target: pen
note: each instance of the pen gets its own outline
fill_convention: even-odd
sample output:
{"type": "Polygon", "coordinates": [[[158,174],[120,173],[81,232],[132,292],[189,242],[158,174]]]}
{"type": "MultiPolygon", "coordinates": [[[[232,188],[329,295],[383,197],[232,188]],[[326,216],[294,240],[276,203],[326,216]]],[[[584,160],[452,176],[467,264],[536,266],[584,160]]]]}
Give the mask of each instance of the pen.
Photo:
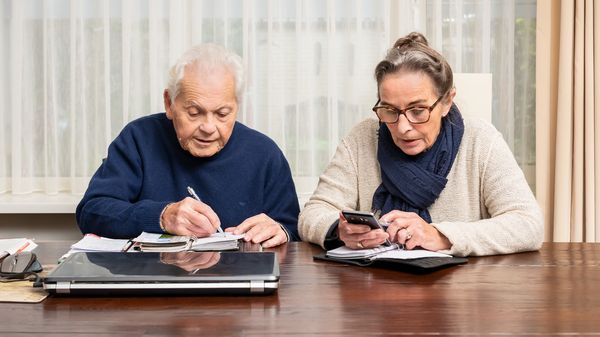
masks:
{"type": "MultiPolygon", "coordinates": [[[[189,186],[187,188],[188,193],[196,200],[201,202],[201,200],[195,192],[194,189],[189,186]]],[[[218,232],[224,234],[224,233],[220,225],[219,225],[218,229],[217,227],[218,232]]]]}
{"type": "Polygon", "coordinates": [[[127,252],[131,247],[134,243],[134,241],[132,240],[128,240],[128,241],[122,249],[121,252],[127,252]]]}
{"type": "MultiPolygon", "coordinates": [[[[378,223],[383,231],[386,232],[389,226],[389,222],[384,220],[379,220],[378,223]]],[[[388,239],[386,239],[385,242],[387,246],[392,246],[392,242],[388,239]]]]}

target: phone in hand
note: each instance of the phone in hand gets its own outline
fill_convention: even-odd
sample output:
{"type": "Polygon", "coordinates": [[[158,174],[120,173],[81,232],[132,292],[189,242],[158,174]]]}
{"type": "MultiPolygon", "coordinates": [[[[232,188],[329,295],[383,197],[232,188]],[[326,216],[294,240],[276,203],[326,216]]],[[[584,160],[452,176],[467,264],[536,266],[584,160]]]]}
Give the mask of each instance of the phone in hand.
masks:
{"type": "Polygon", "coordinates": [[[373,229],[381,229],[385,230],[375,217],[374,214],[369,212],[351,211],[345,210],[341,212],[344,217],[349,223],[356,224],[362,224],[367,225],[373,229]]]}
{"type": "MultiPolygon", "coordinates": [[[[352,211],[342,210],[342,214],[348,223],[355,224],[362,224],[367,225],[373,229],[381,229],[385,232],[387,228],[382,225],[375,217],[373,213],[368,212],[352,211]]],[[[391,242],[388,240],[386,240],[385,245],[391,245],[391,242]]]]}

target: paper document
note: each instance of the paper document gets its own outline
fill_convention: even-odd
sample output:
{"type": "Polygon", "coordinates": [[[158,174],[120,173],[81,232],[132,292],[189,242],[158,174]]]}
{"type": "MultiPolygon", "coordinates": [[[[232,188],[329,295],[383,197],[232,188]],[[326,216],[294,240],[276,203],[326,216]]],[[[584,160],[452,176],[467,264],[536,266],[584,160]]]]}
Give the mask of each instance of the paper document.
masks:
{"type": "Polygon", "coordinates": [[[113,239],[102,237],[92,234],[86,234],[81,240],[71,246],[72,250],[85,252],[94,251],[119,252],[123,250],[128,244],[129,240],[123,239],[113,239]]]}
{"type": "Polygon", "coordinates": [[[161,244],[167,244],[180,245],[189,241],[190,237],[184,236],[179,236],[167,234],[154,233],[142,232],[139,236],[133,239],[134,242],[152,243],[161,244]]]}
{"type": "Polygon", "coordinates": [[[415,259],[429,257],[452,257],[449,255],[437,252],[419,249],[417,250],[411,250],[399,249],[399,245],[395,244],[391,246],[380,246],[375,248],[355,250],[344,246],[328,251],[326,256],[342,259],[371,259],[373,260],[385,258],[390,259],[415,259]]]}
{"type": "Polygon", "coordinates": [[[200,238],[196,238],[193,242],[190,249],[198,251],[201,250],[223,250],[238,249],[238,240],[244,237],[244,234],[237,235],[227,232],[223,233],[216,233],[208,237],[200,238]]]}
{"type": "Polygon", "coordinates": [[[8,253],[10,255],[21,252],[31,251],[37,247],[37,244],[31,240],[26,238],[16,238],[12,239],[0,239],[0,254],[4,253],[8,253]]]}
{"type": "Polygon", "coordinates": [[[344,246],[331,250],[327,252],[327,256],[339,258],[351,259],[358,258],[368,258],[387,251],[392,250],[398,250],[399,248],[398,244],[394,244],[390,246],[386,246],[382,245],[378,247],[370,249],[359,249],[357,250],[349,248],[346,246],[344,246]]]}
{"type": "Polygon", "coordinates": [[[238,248],[238,240],[245,235],[235,235],[228,232],[222,233],[215,233],[208,237],[200,238],[181,236],[176,236],[164,234],[150,233],[143,232],[132,241],[136,242],[134,247],[138,250],[147,252],[152,251],[169,252],[173,252],[191,250],[201,251],[212,250],[229,250],[238,248]]]}
{"type": "Polygon", "coordinates": [[[429,257],[453,257],[450,255],[437,252],[420,249],[416,250],[406,250],[402,249],[400,250],[392,250],[384,252],[373,257],[373,259],[380,259],[384,258],[393,259],[415,259],[429,257]]]}

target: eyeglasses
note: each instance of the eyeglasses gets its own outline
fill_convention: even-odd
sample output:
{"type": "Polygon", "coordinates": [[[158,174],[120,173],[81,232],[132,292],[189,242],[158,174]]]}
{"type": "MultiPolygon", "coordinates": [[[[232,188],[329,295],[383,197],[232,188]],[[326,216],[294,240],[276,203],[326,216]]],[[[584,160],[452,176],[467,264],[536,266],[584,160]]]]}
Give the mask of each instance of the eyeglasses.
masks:
{"type": "Polygon", "coordinates": [[[399,109],[393,106],[380,104],[380,98],[372,109],[376,114],[381,122],[388,124],[393,124],[398,122],[400,115],[404,114],[408,121],[413,124],[420,124],[428,122],[431,116],[431,112],[446,94],[442,94],[430,107],[422,106],[417,106],[404,109],[399,109]]]}

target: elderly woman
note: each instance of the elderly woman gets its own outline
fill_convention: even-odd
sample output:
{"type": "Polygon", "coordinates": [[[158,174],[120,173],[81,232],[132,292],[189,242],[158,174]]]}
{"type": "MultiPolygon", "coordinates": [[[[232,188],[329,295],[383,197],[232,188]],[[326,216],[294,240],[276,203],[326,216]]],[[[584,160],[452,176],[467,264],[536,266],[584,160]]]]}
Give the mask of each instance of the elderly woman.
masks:
{"type": "Polygon", "coordinates": [[[413,33],[399,39],[375,69],[379,98],[373,109],[378,119],[370,118],[359,123],[341,142],[331,162],[321,177],[317,188],[300,215],[299,230],[301,238],[329,249],[344,245],[353,249],[376,247],[387,239],[402,244],[408,249],[421,248],[460,256],[502,254],[539,249],[543,239],[543,223],[540,209],[524,177],[502,135],[491,124],[478,120],[463,119],[457,106],[452,102],[455,95],[452,70],[443,56],[428,46],[427,40],[420,34],[413,33]],[[349,209],[374,212],[381,215],[380,221],[390,224],[385,231],[347,222],[339,211],[349,209]]]}

